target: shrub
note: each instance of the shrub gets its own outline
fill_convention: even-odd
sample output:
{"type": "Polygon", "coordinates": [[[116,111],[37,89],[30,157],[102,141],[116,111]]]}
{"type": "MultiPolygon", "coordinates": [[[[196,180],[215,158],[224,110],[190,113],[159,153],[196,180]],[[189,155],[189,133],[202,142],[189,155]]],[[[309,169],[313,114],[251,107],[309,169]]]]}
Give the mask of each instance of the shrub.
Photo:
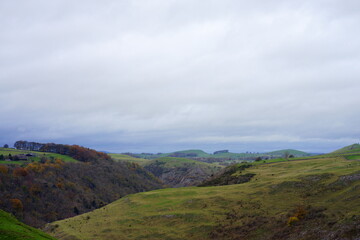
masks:
{"type": "Polygon", "coordinates": [[[0,173],[5,174],[7,174],[9,169],[8,168],[8,167],[4,165],[0,165],[0,173]]]}
{"type": "Polygon", "coordinates": [[[19,177],[21,176],[24,177],[28,175],[28,173],[27,169],[20,167],[19,168],[15,168],[13,172],[13,175],[19,177]]]}
{"type": "Polygon", "coordinates": [[[21,200],[19,199],[10,199],[10,202],[13,209],[17,211],[22,211],[23,209],[23,205],[21,200]]]}

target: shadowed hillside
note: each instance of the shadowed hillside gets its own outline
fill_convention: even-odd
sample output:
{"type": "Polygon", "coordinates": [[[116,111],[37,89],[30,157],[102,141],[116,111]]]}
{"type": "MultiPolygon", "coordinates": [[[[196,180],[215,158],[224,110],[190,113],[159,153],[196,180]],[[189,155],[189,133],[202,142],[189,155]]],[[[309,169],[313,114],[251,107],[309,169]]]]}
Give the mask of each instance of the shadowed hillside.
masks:
{"type": "Polygon", "coordinates": [[[163,187],[163,183],[152,174],[137,164],[125,162],[114,162],[108,157],[96,159],[96,156],[104,156],[104,154],[99,154],[94,150],[89,150],[76,147],[77,151],[76,158],[85,160],[84,162],[74,160],[67,162],[61,160],[71,158],[67,156],[53,153],[45,153],[26,150],[4,149],[0,151],[12,156],[28,153],[33,154],[26,160],[22,161],[6,159],[0,163],[0,209],[10,212],[27,224],[38,227],[52,221],[74,216],[99,208],[128,194],[156,189],[163,187]],[[90,156],[90,162],[85,159],[86,156],[90,156]]]}
{"type": "Polygon", "coordinates": [[[149,161],[149,162],[144,165],[144,168],[151,172],[156,176],[160,178],[163,182],[169,186],[174,187],[194,186],[200,183],[214,174],[219,171],[221,167],[215,165],[192,160],[184,158],[165,157],[149,161]]]}

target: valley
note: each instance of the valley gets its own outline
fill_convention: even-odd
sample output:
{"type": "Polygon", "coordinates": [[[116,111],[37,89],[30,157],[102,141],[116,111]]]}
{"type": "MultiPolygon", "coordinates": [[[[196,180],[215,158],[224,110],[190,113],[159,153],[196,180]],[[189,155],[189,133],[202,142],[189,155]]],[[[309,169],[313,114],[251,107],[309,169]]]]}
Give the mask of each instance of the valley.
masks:
{"type": "MultiPolygon", "coordinates": [[[[186,158],[174,157],[162,157],[154,159],[143,159],[121,154],[109,154],[112,159],[92,160],[83,162],[75,159],[65,162],[70,156],[55,153],[10,149],[1,149],[1,152],[14,155],[31,153],[35,156],[43,156],[23,161],[6,161],[0,165],[0,179],[1,209],[11,213],[20,220],[35,227],[41,227],[46,233],[59,240],[122,239],[127,240],[136,239],[169,240],[192,239],[243,239],[247,240],[278,239],[318,239],[325,236],[329,240],[360,238],[359,198],[360,194],[360,145],[354,144],[324,155],[267,159],[233,164],[226,167],[186,158]],[[57,158],[57,154],[65,160],[57,158]]],[[[94,149],[86,154],[86,149],[76,148],[79,153],[95,157],[94,149]]],[[[3,225],[5,229],[13,229],[8,225],[3,225]]],[[[75,158],[84,159],[78,153],[75,158]]],[[[39,231],[40,236],[49,236],[39,231]]]]}
{"type": "Polygon", "coordinates": [[[240,177],[247,174],[255,175],[248,181],[243,183],[220,186],[194,187],[164,189],[129,195],[102,208],[76,217],[56,222],[47,226],[47,232],[60,239],[193,239],[326,239],[354,239],[359,236],[360,182],[360,161],[347,159],[343,156],[337,156],[345,152],[337,152],[337,154],[300,160],[285,160],[268,164],[259,163],[231,173],[231,176],[240,177]]]}

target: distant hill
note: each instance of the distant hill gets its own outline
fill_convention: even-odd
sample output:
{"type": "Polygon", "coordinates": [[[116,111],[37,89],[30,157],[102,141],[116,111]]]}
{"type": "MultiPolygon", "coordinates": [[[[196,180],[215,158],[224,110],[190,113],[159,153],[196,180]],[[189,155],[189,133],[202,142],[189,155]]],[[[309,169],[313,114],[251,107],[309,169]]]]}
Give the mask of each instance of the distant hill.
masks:
{"type": "Polygon", "coordinates": [[[298,157],[311,156],[312,154],[297,150],[291,149],[285,149],[283,150],[279,150],[265,153],[272,156],[284,156],[287,152],[289,155],[293,155],[294,157],[298,157]]]}
{"type": "Polygon", "coordinates": [[[359,152],[360,150],[360,145],[359,143],[355,143],[355,144],[350,145],[337,150],[331,153],[346,153],[359,152]]]}
{"type": "Polygon", "coordinates": [[[192,150],[187,150],[179,151],[168,153],[159,153],[155,154],[149,153],[143,153],[139,154],[133,153],[126,153],[126,154],[137,158],[150,159],[154,159],[164,157],[178,157],[191,159],[204,162],[211,163],[231,164],[234,161],[251,161],[255,160],[258,156],[265,156],[261,153],[232,153],[227,150],[222,150],[216,151],[212,154],[207,153],[202,150],[194,149],[190,149],[192,150]]]}
{"type": "Polygon", "coordinates": [[[168,157],[164,157],[158,159],[152,160],[145,164],[144,167],[146,169],[162,180],[166,184],[172,187],[176,187],[191,186],[196,185],[200,183],[221,169],[221,167],[215,165],[184,158],[168,157]]]}
{"type": "Polygon", "coordinates": [[[56,239],[45,233],[39,230],[26,225],[18,221],[15,217],[10,214],[0,210],[0,240],[25,240],[23,239],[32,240],[56,240],[56,239]]]}

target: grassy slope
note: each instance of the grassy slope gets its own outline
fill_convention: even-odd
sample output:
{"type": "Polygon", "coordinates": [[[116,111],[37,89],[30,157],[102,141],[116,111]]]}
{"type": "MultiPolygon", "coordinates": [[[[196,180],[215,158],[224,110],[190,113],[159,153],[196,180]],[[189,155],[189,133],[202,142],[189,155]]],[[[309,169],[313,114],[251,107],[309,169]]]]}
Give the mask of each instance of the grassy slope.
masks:
{"type": "Polygon", "coordinates": [[[11,215],[1,210],[0,211],[0,240],[21,240],[25,239],[30,240],[54,240],[56,239],[52,237],[37,229],[28,226],[20,222],[11,215]]]}
{"type": "MultiPolygon", "coordinates": [[[[61,159],[62,161],[67,162],[79,162],[73,158],[69,156],[54,153],[40,152],[34,151],[20,150],[8,148],[0,148],[0,154],[4,155],[5,157],[11,154],[12,156],[22,154],[26,154],[30,153],[36,155],[36,156],[28,158],[31,160],[38,161],[39,161],[42,156],[44,156],[47,158],[61,159]]],[[[10,161],[12,162],[6,161],[0,161],[0,163],[5,164],[20,164],[28,162],[26,161],[10,161]]]]}
{"type": "Polygon", "coordinates": [[[306,156],[310,154],[307,153],[302,151],[291,149],[285,149],[283,150],[274,151],[270,152],[269,152],[265,154],[274,155],[280,155],[280,156],[285,154],[287,152],[289,154],[296,156],[306,156]]]}
{"type": "Polygon", "coordinates": [[[332,153],[336,153],[334,154],[348,153],[359,152],[360,150],[360,144],[353,144],[348,146],[347,146],[343,148],[337,150],[332,153]]]}
{"type": "Polygon", "coordinates": [[[242,174],[251,173],[257,174],[250,182],[242,184],[213,187],[192,187],[173,189],[165,189],[131,195],[117,201],[93,212],[57,222],[53,224],[58,226],[52,234],[62,239],[70,236],[74,239],[195,239],[209,239],[210,232],[221,224],[227,222],[231,211],[240,212],[242,217],[233,224],[241,224],[254,219],[276,219],[270,222],[270,230],[263,228],[261,224],[252,234],[251,239],[262,239],[272,232],[271,228],[276,222],[285,227],[291,212],[299,205],[309,205],[327,208],[323,213],[342,222],[360,213],[360,202],[357,198],[360,194],[360,181],[350,182],[338,189],[334,188],[330,191],[322,191],[322,186],[329,186],[343,175],[352,174],[360,171],[360,161],[350,161],[342,157],[330,157],[328,158],[314,158],[302,161],[290,161],[267,164],[260,164],[242,171],[242,174]],[[307,176],[311,180],[313,175],[320,176],[326,173],[331,175],[319,184],[305,184],[307,188],[294,187],[300,178],[307,176]],[[343,199],[347,199],[344,205],[343,199]]]}
{"type": "Polygon", "coordinates": [[[111,153],[109,154],[107,155],[109,155],[116,161],[121,161],[134,162],[139,164],[142,165],[148,162],[149,162],[149,160],[140,158],[136,158],[128,155],[123,154],[111,153]]]}

